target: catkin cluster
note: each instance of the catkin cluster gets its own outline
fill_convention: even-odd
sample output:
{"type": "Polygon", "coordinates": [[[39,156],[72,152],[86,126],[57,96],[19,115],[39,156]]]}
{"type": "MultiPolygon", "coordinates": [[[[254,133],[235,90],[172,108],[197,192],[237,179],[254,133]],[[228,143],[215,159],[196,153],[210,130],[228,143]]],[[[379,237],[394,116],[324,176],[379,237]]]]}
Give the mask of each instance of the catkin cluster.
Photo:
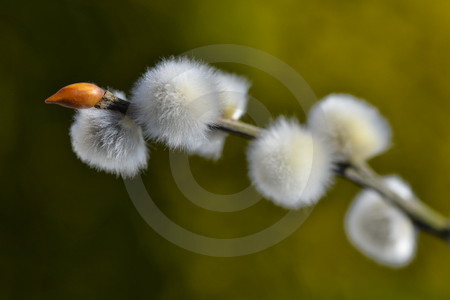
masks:
{"type": "MultiPolygon", "coordinates": [[[[116,111],[93,108],[77,110],[71,132],[73,149],[80,159],[92,167],[125,177],[133,177],[147,166],[148,154],[146,140],[162,142],[172,149],[182,149],[188,153],[214,160],[219,159],[228,134],[214,129],[217,121],[223,119],[238,120],[245,114],[250,84],[244,77],[224,72],[202,62],[185,58],[174,58],[164,60],[152,68],[148,69],[136,83],[128,100],[130,104],[126,115],[116,111]]],[[[250,142],[247,152],[249,177],[253,185],[263,196],[279,206],[290,209],[296,209],[315,204],[326,192],[333,182],[336,166],[340,164],[360,164],[387,150],[391,143],[391,131],[388,123],[373,106],[362,100],[347,94],[332,94],[319,101],[309,112],[307,123],[303,125],[294,119],[279,117],[250,142]]],[[[375,192],[365,189],[353,202],[346,217],[345,228],[351,242],[366,255],[385,265],[396,267],[406,265],[414,256],[416,240],[416,231],[410,219],[375,192]]],[[[413,194],[408,185],[398,177],[386,177],[386,184],[393,192],[406,199],[413,199],[413,194]]]]}

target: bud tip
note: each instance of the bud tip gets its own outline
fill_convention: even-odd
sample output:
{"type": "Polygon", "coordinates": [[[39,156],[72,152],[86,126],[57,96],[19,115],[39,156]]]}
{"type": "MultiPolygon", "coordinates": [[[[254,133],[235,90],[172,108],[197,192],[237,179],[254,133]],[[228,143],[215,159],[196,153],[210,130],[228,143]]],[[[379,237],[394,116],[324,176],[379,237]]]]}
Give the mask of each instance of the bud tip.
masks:
{"type": "Polygon", "coordinates": [[[81,109],[90,108],[94,107],[97,103],[101,101],[106,91],[93,84],[87,83],[77,83],[66,86],[61,89],[56,93],[45,100],[45,103],[50,104],[57,104],[66,107],[76,109],[81,109]]]}

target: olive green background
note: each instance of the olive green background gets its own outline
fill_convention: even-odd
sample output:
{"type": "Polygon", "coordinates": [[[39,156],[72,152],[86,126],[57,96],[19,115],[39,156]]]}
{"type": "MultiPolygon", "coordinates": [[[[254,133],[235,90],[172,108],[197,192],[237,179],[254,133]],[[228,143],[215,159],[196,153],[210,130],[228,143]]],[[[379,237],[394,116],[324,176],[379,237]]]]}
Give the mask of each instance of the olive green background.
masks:
{"type": "MultiPolygon", "coordinates": [[[[88,168],[72,153],[68,134],[73,112],[60,107],[44,105],[43,100],[64,85],[86,81],[127,91],[142,72],[161,58],[211,44],[232,44],[248,46],[264,51],[286,62],[301,74],[319,97],[332,92],[348,92],[367,99],[381,110],[390,121],[394,130],[394,144],[392,150],[371,162],[383,174],[399,173],[411,183],[418,195],[432,206],[449,215],[450,140],[449,109],[450,83],[450,0],[348,0],[208,1],[204,0],[170,1],[131,0],[127,1],[18,1],[2,0],[0,10],[0,178],[0,299],[399,299],[450,299],[450,252],[446,243],[424,234],[420,236],[417,259],[408,267],[397,271],[382,267],[367,259],[349,244],[343,230],[343,219],[350,202],[359,189],[340,179],[300,228],[286,240],[264,251],[243,257],[217,258],[198,255],[177,247],[155,233],[139,215],[127,194],[122,180],[88,168]]],[[[169,151],[162,145],[152,143],[149,168],[143,177],[150,194],[164,213],[186,229],[208,236],[220,238],[238,237],[260,231],[281,218],[286,212],[265,200],[244,211],[229,213],[211,212],[195,206],[176,187],[168,165],[169,151]]],[[[202,186],[214,193],[223,194],[236,192],[246,187],[245,142],[233,137],[228,140],[223,159],[216,164],[192,157],[191,166],[195,177],[202,186]]],[[[220,64],[224,69],[247,75],[253,82],[252,95],[267,106],[275,116],[279,114],[295,115],[304,122],[304,112],[287,89],[271,76],[253,68],[234,64],[220,64]]]]}

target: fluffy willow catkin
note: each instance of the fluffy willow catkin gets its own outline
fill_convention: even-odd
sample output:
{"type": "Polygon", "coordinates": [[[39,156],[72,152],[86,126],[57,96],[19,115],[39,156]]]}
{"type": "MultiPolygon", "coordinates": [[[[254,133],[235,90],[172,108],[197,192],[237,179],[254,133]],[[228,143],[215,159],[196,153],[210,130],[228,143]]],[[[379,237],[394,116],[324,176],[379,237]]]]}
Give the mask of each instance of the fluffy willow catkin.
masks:
{"type": "Polygon", "coordinates": [[[204,63],[183,57],[167,59],[147,71],[134,86],[129,113],[143,128],[146,136],[163,142],[171,148],[181,148],[189,153],[216,160],[221,156],[227,134],[209,129],[219,118],[238,119],[245,113],[250,85],[246,78],[220,71],[204,63]]]}
{"type": "Polygon", "coordinates": [[[276,204],[285,208],[294,209],[314,204],[323,196],[332,179],[332,158],[324,143],[312,133],[298,124],[297,120],[290,120],[280,117],[255,140],[251,144],[248,150],[247,155],[249,166],[249,176],[253,184],[262,195],[271,200],[276,204]]]}
{"type": "MultiPolygon", "coordinates": [[[[250,88],[250,83],[246,78],[236,75],[217,70],[214,75],[214,79],[217,85],[218,97],[217,101],[219,101],[221,106],[220,111],[222,118],[234,120],[239,120],[246,111],[248,99],[248,92],[250,88]]],[[[221,157],[222,151],[228,134],[217,131],[208,131],[207,138],[204,142],[199,142],[197,146],[188,149],[188,153],[197,155],[214,160],[216,160],[221,157]]]]}
{"type": "MultiPolygon", "coordinates": [[[[402,267],[410,263],[414,257],[416,249],[416,242],[417,232],[411,220],[401,211],[384,199],[377,192],[370,190],[364,190],[355,199],[350,207],[345,220],[345,230],[349,239],[353,245],[368,257],[383,265],[395,268],[402,267]]],[[[385,182],[387,187],[404,199],[412,201],[413,193],[408,185],[397,176],[390,176],[385,178],[385,182]]]]}
{"type": "Polygon", "coordinates": [[[315,105],[310,112],[309,117],[308,124],[312,131],[324,138],[335,153],[336,158],[340,161],[364,161],[384,152],[390,147],[391,141],[391,130],[389,124],[376,108],[362,100],[347,94],[331,94],[315,105]]]}
{"type": "Polygon", "coordinates": [[[146,136],[166,143],[169,147],[190,150],[207,141],[210,125],[221,116],[221,104],[219,100],[220,95],[214,78],[215,70],[207,65],[197,61],[184,58],[177,58],[164,60],[146,72],[135,85],[132,93],[131,102],[128,113],[143,129],[146,136]]]}
{"type": "Polygon", "coordinates": [[[216,83],[220,94],[221,108],[221,113],[223,117],[227,119],[238,120],[245,114],[249,97],[248,94],[251,85],[249,81],[245,78],[241,76],[217,70],[215,76],[216,83]]]}
{"type": "MultiPolygon", "coordinates": [[[[77,110],[70,131],[73,150],[81,160],[93,168],[124,177],[132,177],[147,167],[148,152],[141,128],[131,119],[121,113],[116,111],[92,108],[77,110]]],[[[115,91],[115,94],[125,99],[124,93],[115,91]]]]}

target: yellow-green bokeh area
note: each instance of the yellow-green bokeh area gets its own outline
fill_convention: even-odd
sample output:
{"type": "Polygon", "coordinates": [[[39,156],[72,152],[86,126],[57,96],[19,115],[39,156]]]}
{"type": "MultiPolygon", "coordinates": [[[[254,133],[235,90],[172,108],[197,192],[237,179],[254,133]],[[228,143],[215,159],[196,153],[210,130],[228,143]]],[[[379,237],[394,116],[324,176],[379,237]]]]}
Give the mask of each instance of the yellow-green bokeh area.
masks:
{"type": "MultiPolygon", "coordinates": [[[[2,2],[0,12],[0,92],[2,104],[0,114],[0,299],[449,299],[450,252],[447,245],[427,235],[420,235],[418,254],[411,266],[397,271],[384,268],[365,258],[347,242],[343,228],[343,219],[349,204],[359,189],[339,179],[300,229],[286,240],[267,250],[243,257],[217,258],[194,254],[173,245],[155,233],[140,217],[128,196],[121,180],[88,168],[72,154],[68,133],[73,111],[44,104],[43,100],[65,84],[85,81],[128,91],[139,75],[161,58],[212,44],[237,44],[259,49],[283,60],[302,75],[319,97],[332,92],[348,92],[367,99],[386,115],[395,131],[393,149],[371,163],[383,174],[399,173],[411,183],[418,195],[432,206],[449,216],[450,126],[448,122],[450,103],[450,1],[380,0],[178,1],[131,0],[127,1],[6,1],[2,2]]],[[[170,171],[168,150],[160,144],[152,144],[149,170],[142,176],[150,194],[164,213],[183,227],[206,236],[222,238],[237,237],[256,232],[279,220],[286,213],[265,200],[241,212],[221,213],[204,210],[191,203],[176,186],[170,171]]],[[[190,160],[193,174],[199,183],[211,192],[224,194],[236,192],[247,186],[245,152],[246,143],[236,138],[229,138],[223,159],[214,164],[195,157],[190,160]]],[[[249,76],[253,82],[252,95],[267,106],[275,116],[279,114],[295,115],[304,122],[304,113],[291,94],[273,77],[254,68],[235,64],[219,64],[223,68],[249,76]]]]}

